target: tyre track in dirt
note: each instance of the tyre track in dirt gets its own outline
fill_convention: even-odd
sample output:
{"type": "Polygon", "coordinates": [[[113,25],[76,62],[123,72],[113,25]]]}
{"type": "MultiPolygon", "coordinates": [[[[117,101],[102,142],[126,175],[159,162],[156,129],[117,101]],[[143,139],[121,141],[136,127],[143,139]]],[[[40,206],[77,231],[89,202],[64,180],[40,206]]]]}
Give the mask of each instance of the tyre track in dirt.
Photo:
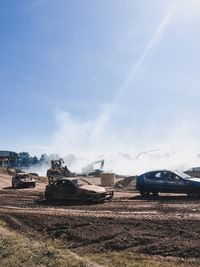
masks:
{"type": "Polygon", "coordinates": [[[3,183],[0,183],[0,218],[6,221],[10,229],[15,229],[37,239],[55,238],[61,241],[65,247],[80,255],[91,253],[98,253],[112,251],[124,251],[148,254],[149,255],[179,257],[186,259],[193,259],[197,262],[200,262],[200,201],[197,199],[189,199],[184,196],[163,195],[157,199],[143,199],[135,193],[123,191],[115,192],[115,196],[112,202],[92,205],[68,203],[47,203],[44,201],[38,202],[40,192],[44,190],[46,184],[39,184],[33,189],[13,189],[9,188],[10,182],[10,177],[4,176],[3,183]]]}

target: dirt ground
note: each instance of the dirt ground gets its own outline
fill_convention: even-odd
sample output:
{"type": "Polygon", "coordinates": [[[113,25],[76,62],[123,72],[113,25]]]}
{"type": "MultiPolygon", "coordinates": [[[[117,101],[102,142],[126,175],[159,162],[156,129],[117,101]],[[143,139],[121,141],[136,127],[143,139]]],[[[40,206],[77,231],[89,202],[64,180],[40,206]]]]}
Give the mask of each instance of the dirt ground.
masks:
{"type": "Polygon", "coordinates": [[[110,251],[122,251],[131,252],[155,256],[178,258],[200,264],[200,199],[189,199],[183,195],[170,195],[162,194],[159,198],[144,199],[140,197],[138,193],[133,190],[121,190],[116,191],[113,201],[94,205],[70,203],[55,203],[50,205],[44,201],[39,202],[39,193],[45,190],[45,183],[38,183],[35,188],[25,189],[13,189],[10,187],[11,181],[10,175],[0,174],[0,218],[7,222],[10,228],[24,233],[33,238],[44,240],[50,237],[60,240],[63,246],[67,248],[81,256],[91,253],[104,253],[110,251]]]}

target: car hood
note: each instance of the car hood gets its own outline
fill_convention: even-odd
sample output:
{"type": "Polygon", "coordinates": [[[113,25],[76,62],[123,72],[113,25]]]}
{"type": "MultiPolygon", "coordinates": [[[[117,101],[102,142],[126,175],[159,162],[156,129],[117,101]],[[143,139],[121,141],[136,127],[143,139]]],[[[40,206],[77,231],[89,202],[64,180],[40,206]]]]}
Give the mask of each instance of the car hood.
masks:
{"type": "Polygon", "coordinates": [[[183,180],[187,181],[196,182],[200,183],[200,178],[190,177],[192,178],[186,179],[183,180]]]}
{"type": "Polygon", "coordinates": [[[21,180],[20,178],[20,181],[25,182],[35,182],[35,179],[26,178],[22,178],[21,180]]]}
{"type": "Polygon", "coordinates": [[[92,191],[96,193],[105,193],[106,191],[107,190],[103,187],[98,186],[94,185],[83,185],[85,186],[80,186],[80,188],[85,190],[92,191]]]}

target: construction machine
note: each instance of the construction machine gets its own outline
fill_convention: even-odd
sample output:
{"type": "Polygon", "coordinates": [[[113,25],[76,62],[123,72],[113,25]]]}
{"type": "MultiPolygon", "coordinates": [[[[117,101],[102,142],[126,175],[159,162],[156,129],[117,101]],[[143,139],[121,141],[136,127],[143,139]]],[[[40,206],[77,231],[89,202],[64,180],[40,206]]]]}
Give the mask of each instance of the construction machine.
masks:
{"type": "Polygon", "coordinates": [[[96,177],[100,176],[100,175],[103,171],[104,164],[104,160],[105,159],[93,162],[90,164],[92,171],[91,170],[88,174],[88,176],[98,176],[96,177]],[[100,168],[96,169],[95,170],[94,165],[98,164],[99,162],[100,164],[100,168]]]}
{"type": "Polygon", "coordinates": [[[54,182],[55,180],[60,179],[66,177],[70,177],[76,175],[73,173],[71,173],[67,167],[68,166],[63,166],[64,160],[63,162],[63,159],[54,160],[55,159],[51,160],[51,168],[47,170],[48,183],[50,184],[54,182]]]}

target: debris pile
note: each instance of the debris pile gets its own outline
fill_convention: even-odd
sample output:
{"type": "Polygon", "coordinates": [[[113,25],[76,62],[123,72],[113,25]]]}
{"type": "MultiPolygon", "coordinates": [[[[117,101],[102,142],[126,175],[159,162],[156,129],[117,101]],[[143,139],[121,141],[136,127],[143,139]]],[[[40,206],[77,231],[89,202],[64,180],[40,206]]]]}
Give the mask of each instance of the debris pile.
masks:
{"type": "Polygon", "coordinates": [[[134,186],[135,180],[136,180],[136,176],[128,176],[121,180],[116,183],[115,184],[115,188],[124,188],[130,186],[134,186]]]}

